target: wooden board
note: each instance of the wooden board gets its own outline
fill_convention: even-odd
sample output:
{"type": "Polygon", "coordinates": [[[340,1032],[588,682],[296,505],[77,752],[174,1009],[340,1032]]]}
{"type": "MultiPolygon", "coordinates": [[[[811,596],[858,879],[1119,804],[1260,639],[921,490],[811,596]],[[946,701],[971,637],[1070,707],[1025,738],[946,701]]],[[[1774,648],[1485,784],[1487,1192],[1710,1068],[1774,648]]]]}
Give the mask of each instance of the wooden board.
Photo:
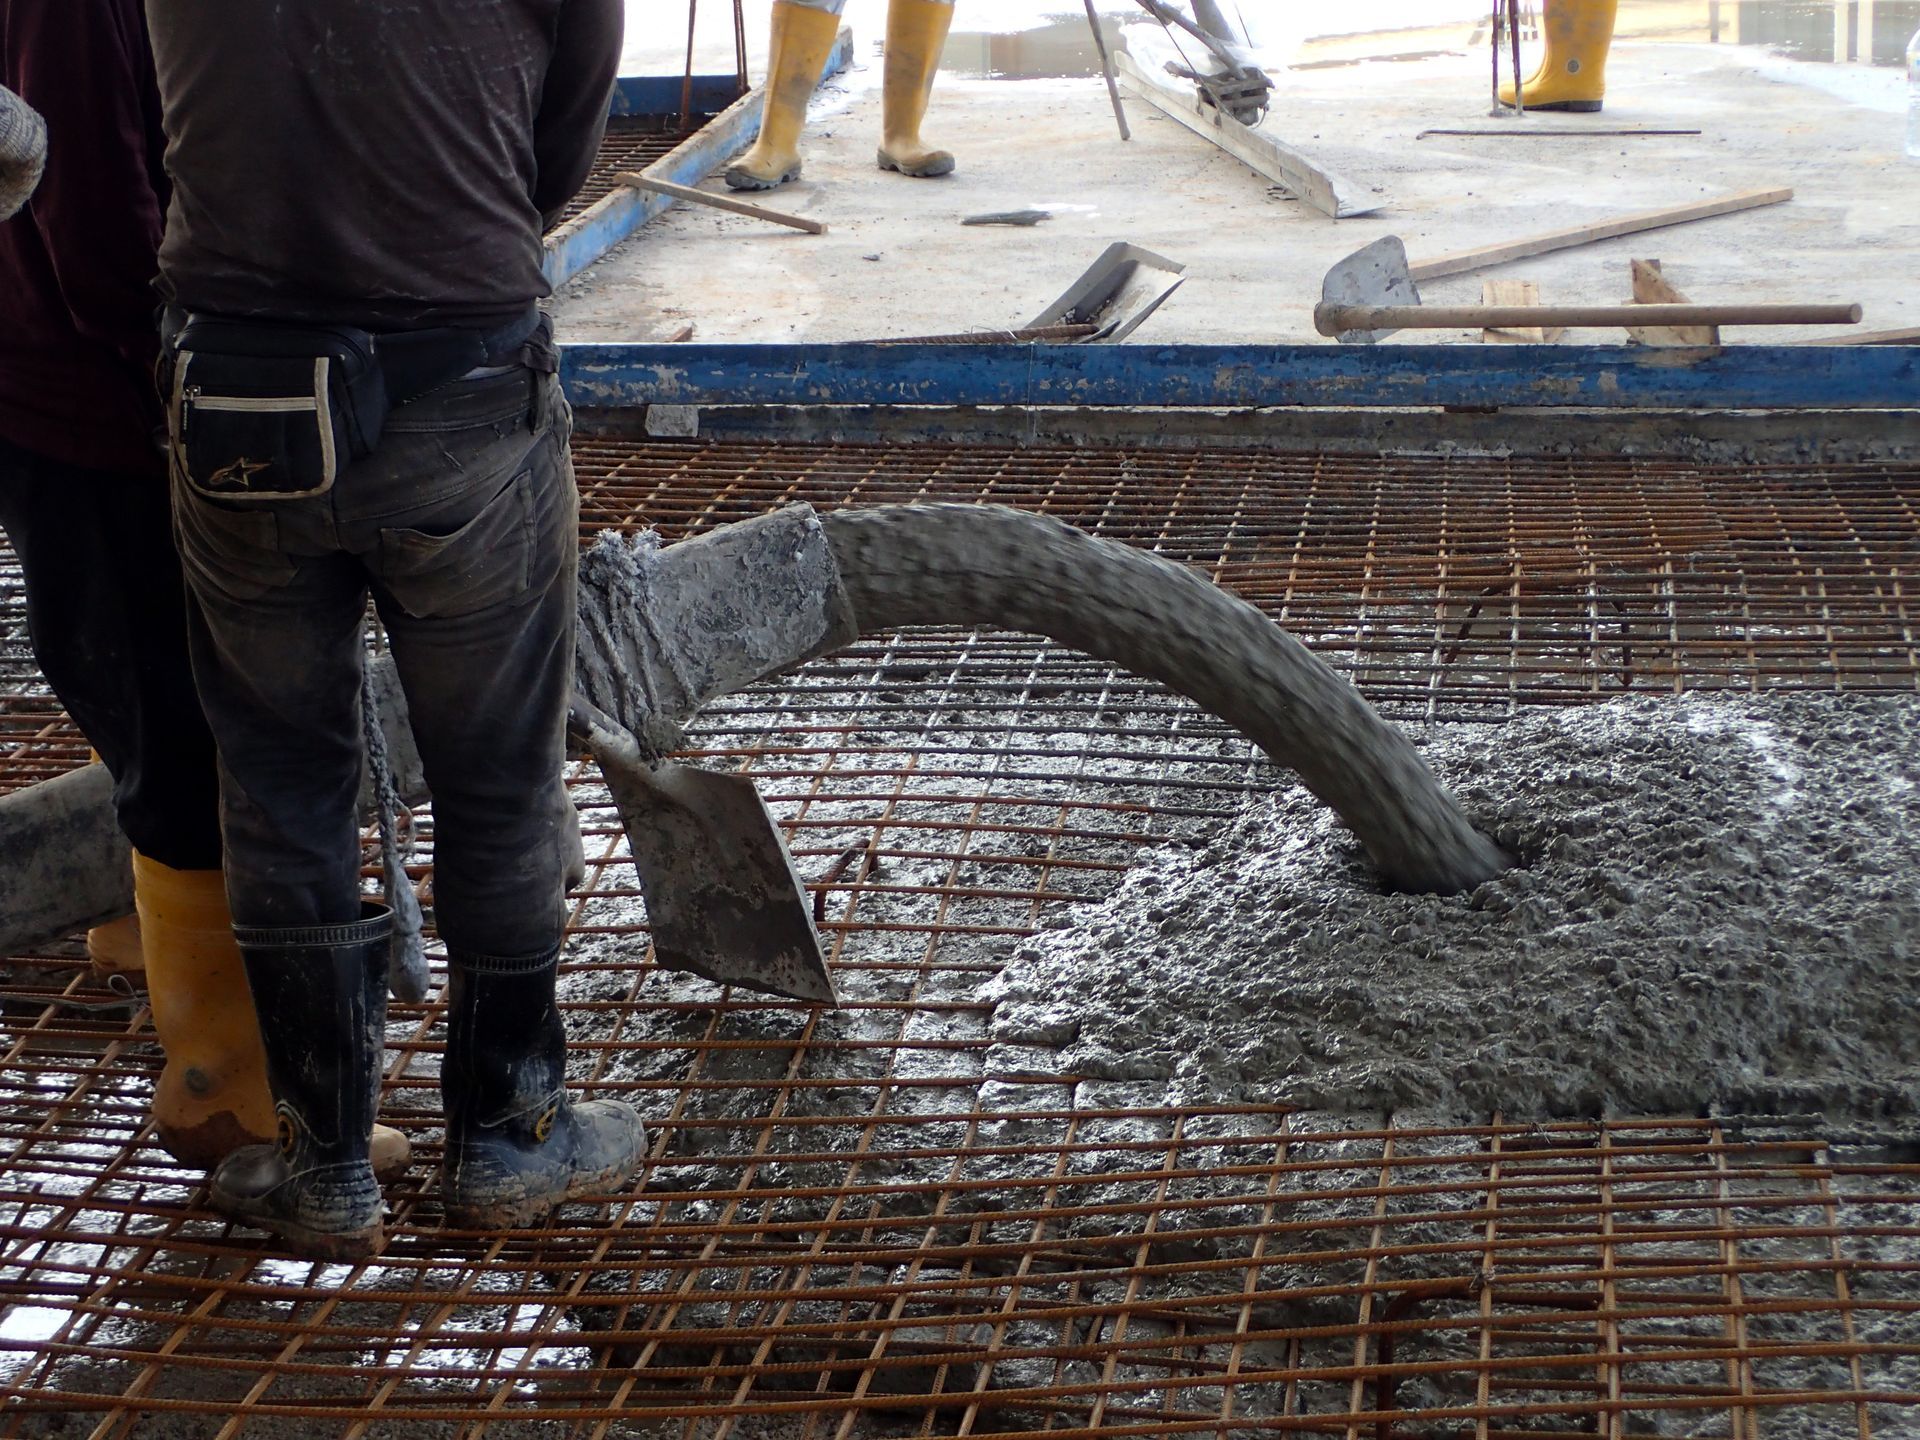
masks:
{"type": "Polygon", "coordinates": [[[1792,199],[1792,189],[1770,189],[1734,193],[1711,200],[1624,215],[1613,219],[1544,233],[1517,240],[1448,253],[1409,266],[1415,282],[1424,281],[1639,232],[1783,202],[1792,199]]]}
{"type": "Polygon", "coordinates": [[[1192,92],[1165,76],[1155,77],[1123,51],[1114,56],[1121,85],[1173,119],[1222,148],[1260,174],[1332,218],[1344,218],[1371,213],[1386,203],[1364,188],[1329,171],[1298,150],[1261,131],[1246,126],[1199,102],[1192,92]]]}
{"type": "Polygon", "coordinates": [[[1920,326],[1822,337],[1804,343],[1814,345],[1920,345],[1920,326]]]}
{"type": "MultiPolygon", "coordinates": [[[[1482,286],[1483,304],[1509,306],[1515,305],[1536,306],[1540,304],[1539,283],[1529,280],[1485,280],[1482,286]]],[[[1554,343],[1566,333],[1562,327],[1505,327],[1482,329],[1480,338],[1483,343],[1554,343]]]]}
{"type": "MultiPolygon", "coordinates": [[[[1632,286],[1632,301],[1643,304],[1688,303],[1687,298],[1664,277],[1658,260],[1631,260],[1632,286]]],[[[1643,344],[1657,346],[1684,346],[1717,345],[1721,343],[1718,326],[1628,326],[1626,330],[1632,339],[1643,344]]]]}

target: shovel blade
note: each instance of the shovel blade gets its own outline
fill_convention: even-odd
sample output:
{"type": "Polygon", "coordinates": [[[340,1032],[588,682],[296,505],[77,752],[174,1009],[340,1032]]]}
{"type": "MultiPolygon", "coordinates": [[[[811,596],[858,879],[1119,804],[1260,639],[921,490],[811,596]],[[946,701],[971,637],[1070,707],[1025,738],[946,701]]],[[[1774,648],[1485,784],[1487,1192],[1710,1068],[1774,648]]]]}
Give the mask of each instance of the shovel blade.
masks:
{"type": "Polygon", "coordinates": [[[1100,328],[1080,343],[1113,343],[1127,336],[1153,313],[1184,281],[1184,265],[1127,242],[1113,242],[1064,294],[1025,327],[1033,330],[1066,324],[1094,324],[1100,328]]]}
{"type": "MultiPolygon", "coordinates": [[[[1421,301],[1401,238],[1389,234],[1363,247],[1332,266],[1323,279],[1322,305],[1375,307],[1420,305],[1421,301]]],[[[1373,343],[1395,333],[1396,327],[1371,330],[1347,330],[1336,333],[1341,344],[1373,343]]]]}
{"type": "Polygon", "coordinates": [[[671,764],[652,766],[595,745],[595,753],[622,819],[646,901],[656,956],[665,967],[783,997],[826,1004],[837,1002],[805,891],[765,803],[748,777],[671,764]]]}

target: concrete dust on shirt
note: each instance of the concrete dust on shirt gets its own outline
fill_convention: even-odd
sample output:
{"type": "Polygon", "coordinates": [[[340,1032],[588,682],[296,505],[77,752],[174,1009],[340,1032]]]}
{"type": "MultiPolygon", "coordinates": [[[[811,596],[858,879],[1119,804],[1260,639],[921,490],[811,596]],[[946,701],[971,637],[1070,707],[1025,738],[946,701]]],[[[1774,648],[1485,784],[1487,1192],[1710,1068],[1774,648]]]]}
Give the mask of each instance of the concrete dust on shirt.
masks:
{"type": "Polygon", "coordinates": [[[1780,695],[1638,699],[1524,716],[1500,727],[1439,726],[1425,738],[1425,757],[1482,828],[1522,857],[1522,866],[1462,896],[1383,895],[1358,846],[1332,815],[1298,787],[1252,804],[1230,833],[1147,857],[1103,904],[1074,913],[1019,947],[987,989],[996,1043],[1053,1050],[1062,1071],[1353,1112],[1416,1108],[1517,1117],[1723,1113],[1820,1114],[1838,1124],[1911,1133],[1920,1114],[1920,1050],[1912,1013],[1920,966],[1920,707],[1910,700],[1780,695]]]}

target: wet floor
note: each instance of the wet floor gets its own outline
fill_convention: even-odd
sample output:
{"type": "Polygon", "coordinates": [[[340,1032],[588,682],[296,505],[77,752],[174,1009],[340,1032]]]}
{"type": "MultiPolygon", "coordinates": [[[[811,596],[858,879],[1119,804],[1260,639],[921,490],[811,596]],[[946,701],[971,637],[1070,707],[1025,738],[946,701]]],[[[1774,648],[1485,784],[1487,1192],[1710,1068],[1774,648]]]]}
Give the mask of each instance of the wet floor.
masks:
{"type": "MultiPolygon", "coordinates": [[[[1759,46],[1800,60],[1897,66],[1903,63],[1906,45],[1920,24],[1920,0],[1625,0],[1620,9],[1619,33],[1627,38],[1684,40],[1759,46]]],[[[1099,59],[1084,10],[1061,10],[1043,15],[1037,25],[1017,31],[958,30],[949,37],[941,62],[944,71],[960,76],[1018,79],[1090,76],[1099,73],[1099,59]]],[[[1376,58],[1402,58],[1390,43],[1394,28],[1373,29],[1367,19],[1406,20],[1398,11],[1374,13],[1363,8],[1320,33],[1316,26],[1297,36],[1302,52],[1294,62],[1307,69],[1323,63],[1348,63],[1312,59],[1313,42],[1356,33],[1376,35],[1384,46],[1376,58]]],[[[1139,25],[1158,28],[1146,14],[1101,16],[1102,31],[1110,48],[1117,46],[1123,33],[1139,25]]],[[[1463,51],[1481,32],[1457,5],[1430,11],[1430,20],[1458,21],[1463,51]]],[[[1537,17],[1541,0],[1522,0],[1523,17],[1537,17]]]]}

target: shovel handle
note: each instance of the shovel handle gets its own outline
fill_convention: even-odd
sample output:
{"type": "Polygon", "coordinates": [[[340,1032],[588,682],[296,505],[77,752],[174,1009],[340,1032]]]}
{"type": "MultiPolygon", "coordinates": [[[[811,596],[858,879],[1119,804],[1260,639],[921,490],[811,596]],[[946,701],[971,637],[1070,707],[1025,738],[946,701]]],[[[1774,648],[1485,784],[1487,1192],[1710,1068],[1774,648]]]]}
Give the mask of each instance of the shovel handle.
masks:
{"type": "Polygon", "coordinates": [[[1315,310],[1315,326],[1319,334],[1331,337],[1345,332],[1411,328],[1458,329],[1553,327],[1562,328],[1838,324],[1855,324],[1863,317],[1860,304],[1694,304],[1688,303],[1585,306],[1358,306],[1322,302],[1315,310]]]}

